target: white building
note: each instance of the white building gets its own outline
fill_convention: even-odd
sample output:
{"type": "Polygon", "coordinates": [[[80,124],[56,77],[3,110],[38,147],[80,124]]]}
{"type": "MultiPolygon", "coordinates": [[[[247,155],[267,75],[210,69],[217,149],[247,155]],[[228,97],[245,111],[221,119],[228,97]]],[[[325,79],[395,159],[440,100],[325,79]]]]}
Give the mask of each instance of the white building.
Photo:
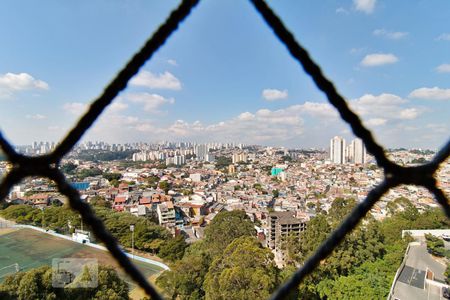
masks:
{"type": "Polygon", "coordinates": [[[209,150],[207,145],[203,144],[199,144],[201,145],[196,145],[194,148],[194,153],[196,156],[197,160],[205,160],[205,159],[207,155],[209,150]]]}
{"type": "Polygon", "coordinates": [[[173,164],[177,166],[184,165],[186,160],[184,155],[177,155],[173,157],[170,157],[166,158],[166,165],[173,164]]]}
{"type": "Polygon", "coordinates": [[[344,138],[337,136],[335,136],[330,142],[330,159],[332,163],[339,164],[344,164],[346,161],[346,143],[344,138]]]}
{"type": "Polygon", "coordinates": [[[365,164],[366,162],[366,150],[364,144],[362,140],[358,138],[355,139],[351,141],[350,147],[352,152],[352,157],[350,161],[356,164],[365,164]]]}
{"type": "Polygon", "coordinates": [[[208,153],[205,158],[205,161],[210,162],[214,162],[215,160],[215,155],[210,153],[208,153]]]}
{"type": "Polygon", "coordinates": [[[174,206],[172,202],[171,201],[167,201],[157,205],[157,212],[159,224],[165,226],[174,226],[176,217],[174,206]]]}

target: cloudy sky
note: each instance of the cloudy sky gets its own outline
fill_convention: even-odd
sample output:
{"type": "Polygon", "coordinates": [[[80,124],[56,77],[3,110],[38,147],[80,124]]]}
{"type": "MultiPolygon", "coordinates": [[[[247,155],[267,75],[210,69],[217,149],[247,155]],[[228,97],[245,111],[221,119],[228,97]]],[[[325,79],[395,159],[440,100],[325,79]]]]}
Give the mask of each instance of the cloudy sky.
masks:
{"type": "MultiPolygon", "coordinates": [[[[326,147],[330,138],[336,135],[353,138],[349,127],[340,120],[334,110],[271,32],[248,1],[202,1],[180,28],[147,64],[89,131],[85,139],[112,142],[175,140],[240,142],[295,147],[326,147]]],[[[318,63],[369,128],[373,130],[378,141],[388,147],[408,147],[437,148],[450,137],[450,4],[447,0],[425,1],[350,0],[299,1],[278,0],[268,2],[318,63]]],[[[178,3],[174,1],[23,1],[7,0],[0,3],[0,129],[15,144],[28,144],[36,140],[59,141],[111,79],[178,3]]]]}

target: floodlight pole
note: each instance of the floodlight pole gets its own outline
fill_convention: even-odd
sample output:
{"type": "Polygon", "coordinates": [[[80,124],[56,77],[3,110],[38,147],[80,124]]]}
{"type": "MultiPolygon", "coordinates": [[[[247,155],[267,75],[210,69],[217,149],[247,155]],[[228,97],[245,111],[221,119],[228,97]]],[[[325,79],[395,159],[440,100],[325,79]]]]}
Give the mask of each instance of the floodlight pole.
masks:
{"type": "Polygon", "coordinates": [[[41,210],[42,210],[42,224],[41,225],[44,230],[45,228],[44,229],[45,219],[45,210],[43,206],[41,210]]]}
{"type": "Polygon", "coordinates": [[[134,225],[130,225],[130,230],[132,234],[132,259],[134,259],[134,225]]]}

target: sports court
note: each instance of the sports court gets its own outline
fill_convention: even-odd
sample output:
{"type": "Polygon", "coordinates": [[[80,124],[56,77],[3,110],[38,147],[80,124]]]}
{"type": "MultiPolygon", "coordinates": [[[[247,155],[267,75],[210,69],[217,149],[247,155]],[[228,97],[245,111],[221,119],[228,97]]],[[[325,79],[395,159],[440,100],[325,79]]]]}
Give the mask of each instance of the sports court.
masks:
{"type": "MultiPolygon", "coordinates": [[[[126,275],[117,264],[108,251],[103,251],[74,242],[43,233],[30,229],[0,229],[0,282],[7,276],[16,272],[16,265],[17,263],[21,271],[24,271],[44,265],[52,265],[52,258],[96,258],[100,264],[109,265],[115,268],[121,276],[130,284],[130,288],[134,288],[135,284],[126,275]]],[[[162,271],[160,267],[142,262],[134,261],[135,265],[141,270],[147,278],[162,271]]]]}

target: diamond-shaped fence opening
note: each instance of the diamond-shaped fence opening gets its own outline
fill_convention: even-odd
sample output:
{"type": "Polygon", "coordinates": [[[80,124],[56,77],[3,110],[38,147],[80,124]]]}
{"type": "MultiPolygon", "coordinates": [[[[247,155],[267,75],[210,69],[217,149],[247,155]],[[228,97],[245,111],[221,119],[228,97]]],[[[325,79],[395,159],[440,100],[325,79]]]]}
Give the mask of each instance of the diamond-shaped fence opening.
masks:
{"type": "MultiPolygon", "coordinates": [[[[357,205],[351,213],[292,277],[272,295],[271,299],[282,299],[297,287],[304,277],[312,272],[321,260],[325,259],[388,190],[402,184],[412,184],[427,188],[442,207],[447,217],[450,218],[450,208],[447,197],[437,185],[435,176],[440,164],[450,156],[450,141],[439,151],[431,162],[423,165],[412,167],[399,166],[387,158],[383,149],[374,139],[370,131],[364,127],[357,114],[351,111],[343,97],[338,93],[332,82],[323,75],[321,69],[310,57],[307,51],[298,43],[279,18],[263,0],[250,0],[256,9],[280,41],[288,50],[294,59],[300,63],[306,73],[310,75],[316,85],[326,96],[328,100],[338,111],[341,118],[349,124],[354,134],[362,139],[368,152],[374,156],[379,167],[383,168],[385,176],[382,182],[369,193],[364,201],[357,205]]],[[[137,282],[152,299],[163,299],[160,295],[131,262],[120,249],[115,239],[106,229],[101,220],[96,217],[91,207],[80,200],[80,195],[67,181],[58,167],[61,160],[74,146],[116,96],[126,88],[128,82],[165,42],[198,3],[198,0],[183,0],[181,4],[176,8],[145,44],[116,76],[99,97],[90,105],[89,109],[56,148],[52,153],[37,157],[29,157],[17,153],[0,132],[0,145],[13,167],[0,184],[0,198],[3,202],[12,187],[24,178],[31,176],[42,176],[53,180],[62,194],[68,197],[71,208],[80,214],[84,222],[90,226],[98,239],[103,242],[112,255],[133,280],[137,282]]]]}

